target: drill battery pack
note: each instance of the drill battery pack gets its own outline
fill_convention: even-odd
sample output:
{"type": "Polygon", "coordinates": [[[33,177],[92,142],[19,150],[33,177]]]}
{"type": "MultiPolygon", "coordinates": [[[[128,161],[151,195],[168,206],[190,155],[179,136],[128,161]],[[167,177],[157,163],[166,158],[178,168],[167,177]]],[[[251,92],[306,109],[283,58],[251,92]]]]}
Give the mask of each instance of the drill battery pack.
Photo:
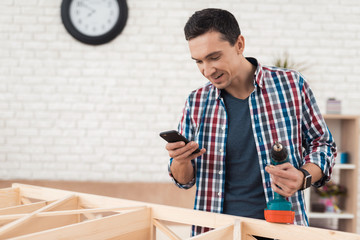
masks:
{"type": "Polygon", "coordinates": [[[265,219],[267,222],[278,223],[287,223],[291,224],[294,223],[295,212],[293,211],[275,210],[265,210],[264,213],[265,219]]]}

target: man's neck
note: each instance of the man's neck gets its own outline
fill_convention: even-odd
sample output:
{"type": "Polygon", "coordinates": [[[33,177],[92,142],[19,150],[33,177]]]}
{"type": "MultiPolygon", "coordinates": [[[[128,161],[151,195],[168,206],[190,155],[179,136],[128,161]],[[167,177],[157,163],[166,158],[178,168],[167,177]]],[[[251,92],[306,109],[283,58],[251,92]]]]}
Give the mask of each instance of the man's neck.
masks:
{"type": "Polygon", "coordinates": [[[226,91],[234,97],[241,99],[245,99],[251,94],[254,89],[254,74],[256,70],[256,66],[252,65],[245,57],[242,57],[241,62],[241,66],[238,78],[234,80],[230,86],[225,89],[226,91]]]}

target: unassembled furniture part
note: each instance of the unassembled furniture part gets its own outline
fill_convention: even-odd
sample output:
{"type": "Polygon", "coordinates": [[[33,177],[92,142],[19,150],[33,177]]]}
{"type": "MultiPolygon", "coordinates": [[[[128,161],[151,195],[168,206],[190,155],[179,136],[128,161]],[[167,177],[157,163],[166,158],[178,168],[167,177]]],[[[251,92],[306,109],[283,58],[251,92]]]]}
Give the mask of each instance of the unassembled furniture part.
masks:
{"type": "Polygon", "coordinates": [[[169,227],[169,223],[181,225],[199,225],[214,229],[208,232],[194,237],[189,236],[185,239],[219,239],[223,240],[230,239],[253,240],[252,235],[262,236],[282,240],[290,239],[297,240],[309,239],[338,240],[360,240],[360,235],[344,232],[284,224],[269,223],[263,220],[252,219],[192,210],[173,207],[88,194],[14,183],[11,188],[0,189],[0,239],[15,239],[19,240],[32,239],[42,240],[55,239],[74,239],[149,240],[156,240],[158,231],[171,240],[183,239],[169,227]]]}

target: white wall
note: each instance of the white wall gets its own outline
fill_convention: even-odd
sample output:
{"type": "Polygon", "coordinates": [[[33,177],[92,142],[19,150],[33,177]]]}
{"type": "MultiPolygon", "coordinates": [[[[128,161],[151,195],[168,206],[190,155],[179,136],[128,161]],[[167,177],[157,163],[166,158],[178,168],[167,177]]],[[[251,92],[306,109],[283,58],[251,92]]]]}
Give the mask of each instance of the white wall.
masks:
{"type": "Polygon", "coordinates": [[[164,149],[164,142],[157,136],[160,131],[175,128],[187,94],[205,82],[191,59],[183,35],[183,26],[189,16],[196,10],[208,7],[218,7],[230,10],[237,18],[246,41],[245,56],[255,56],[263,65],[271,65],[277,57],[287,51],[294,62],[305,62],[309,68],[304,73],[316,96],[320,107],[325,113],[325,102],[328,97],[335,97],[342,100],[344,114],[360,114],[360,85],[357,78],[360,72],[360,6],[357,0],[299,0],[295,1],[283,0],[258,1],[250,0],[229,0],[225,1],[191,0],[176,1],[164,0],[128,0],[129,18],[123,33],[109,44],[95,47],[83,44],[73,39],[66,31],[61,22],[60,9],[61,0],[0,0],[0,179],[13,179],[91,180],[98,181],[169,181],[167,174],[167,154],[164,149]]]}

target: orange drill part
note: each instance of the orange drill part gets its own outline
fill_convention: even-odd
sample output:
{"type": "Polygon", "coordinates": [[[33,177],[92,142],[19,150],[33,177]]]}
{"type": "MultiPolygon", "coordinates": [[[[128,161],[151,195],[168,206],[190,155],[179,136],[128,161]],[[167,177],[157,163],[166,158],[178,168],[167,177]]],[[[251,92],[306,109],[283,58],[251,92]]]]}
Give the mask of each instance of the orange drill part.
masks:
{"type": "Polygon", "coordinates": [[[293,224],[294,222],[295,212],[293,211],[274,210],[273,210],[266,210],[265,209],[264,214],[266,221],[274,223],[286,223],[293,224]]]}

